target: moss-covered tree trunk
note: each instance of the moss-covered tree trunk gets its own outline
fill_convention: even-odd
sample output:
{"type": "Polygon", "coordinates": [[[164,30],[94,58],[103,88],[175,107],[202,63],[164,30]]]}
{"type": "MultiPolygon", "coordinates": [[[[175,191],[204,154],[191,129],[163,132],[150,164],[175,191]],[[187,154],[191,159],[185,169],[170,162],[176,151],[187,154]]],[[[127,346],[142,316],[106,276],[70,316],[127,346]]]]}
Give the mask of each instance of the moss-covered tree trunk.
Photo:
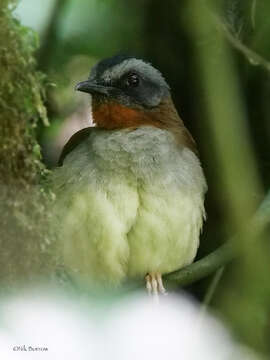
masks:
{"type": "Polygon", "coordinates": [[[49,215],[45,205],[46,196],[39,184],[41,177],[46,171],[40,160],[40,150],[35,138],[35,128],[38,121],[46,121],[46,111],[42,100],[43,96],[42,75],[36,71],[36,66],[33,54],[37,45],[36,35],[30,29],[23,27],[14,17],[12,13],[17,3],[13,0],[1,0],[0,5],[0,136],[0,255],[0,281],[9,282],[15,280],[29,279],[40,273],[44,273],[48,268],[49,249],[50,241],[43,231],[46,226],[49,215]]]}

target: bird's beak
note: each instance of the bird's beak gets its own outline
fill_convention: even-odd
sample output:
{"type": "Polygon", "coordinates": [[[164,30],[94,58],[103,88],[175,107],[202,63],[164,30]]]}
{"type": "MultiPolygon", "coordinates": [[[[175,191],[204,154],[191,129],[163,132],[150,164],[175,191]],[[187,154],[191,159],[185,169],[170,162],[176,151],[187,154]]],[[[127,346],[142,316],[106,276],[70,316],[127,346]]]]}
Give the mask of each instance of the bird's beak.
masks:
{"type": "Polygon", "coordinates": [[[91,94],[100,94],[109,96],[112,92],[114,89],[114,88],[106,86],[96,84],[89,80],[87,80],[79,83],[75,86],[75,90],[88,93],[91,94]]]}

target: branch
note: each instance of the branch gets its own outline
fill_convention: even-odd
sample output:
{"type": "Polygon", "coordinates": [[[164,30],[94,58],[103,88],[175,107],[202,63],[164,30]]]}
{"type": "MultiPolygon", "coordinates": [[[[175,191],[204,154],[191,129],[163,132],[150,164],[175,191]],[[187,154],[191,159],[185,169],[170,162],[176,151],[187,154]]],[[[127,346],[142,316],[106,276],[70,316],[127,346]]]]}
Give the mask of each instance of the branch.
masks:
{"type": "MultiPolygon", "coordinates": [[[[184,286],[189,285],[211,274],[217,270],[230,262],[236,257],[238,256],[238,249],[237,251],[235,245],[235,240],[231,240],[226,243],[202,259],[195,262],[179,270],[173,272],[163,277],[170,282],[176,283],[177,286],[184,286]]],[[[265,227],[270,221],[270,191],[267,195],[256,213],[251,225],[253,229],[261,229],[265,227]]]]}
{"type": "Polygon", "coordinates": [[[242,53],[243,56],[245,56],[249,62],[251,64],[255,66],[260,66],[264,68],[268,71],[270,72],[270,62],[254,51],[244,44],[235,36],[232,33],[228,28],[228,27],[224,21],[223,21],[215,15],[213,15],[215,21],[217,25],[222,31],[227,39],[233,47],[237,50],[242,53]]]}
{"type": "Polygon", "coordinates": [[[236,256],[234,248],[232,241],[231,241],[219,247],[219,248],[203,258],[179,270],[173,272],[163,277],[170,282],[175,282],[179,286],[184,286],[189,285],[211,274],[221,267],[233,260],[236,256]]]}

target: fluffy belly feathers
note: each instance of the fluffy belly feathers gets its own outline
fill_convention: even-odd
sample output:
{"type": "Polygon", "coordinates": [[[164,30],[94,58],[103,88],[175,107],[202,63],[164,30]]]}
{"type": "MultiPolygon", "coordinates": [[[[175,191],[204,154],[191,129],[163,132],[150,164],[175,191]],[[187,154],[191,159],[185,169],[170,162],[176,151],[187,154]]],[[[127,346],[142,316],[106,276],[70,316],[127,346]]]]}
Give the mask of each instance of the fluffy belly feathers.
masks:
{"type": "Polygon", "coordinates": [[[165,273],[175,270],[192,262],[196,254],[199,243],[199,236],[204,214],[203,199],[206,186],[199,162],[195,155],[185,148],[179,151],[170,136],[164,130],[147,128],[133,134],[96,134],[70,155],[67,159],[69,163],[65,170],[65,164],[55,172],[56,192],[58,196],[57,207],[62,220],[58,223],[59,235],[59,249],[65,266],[72,271],[95,281],[104,281],[116,284],[126,277],[142,276],[151,271],[165,273]]]}

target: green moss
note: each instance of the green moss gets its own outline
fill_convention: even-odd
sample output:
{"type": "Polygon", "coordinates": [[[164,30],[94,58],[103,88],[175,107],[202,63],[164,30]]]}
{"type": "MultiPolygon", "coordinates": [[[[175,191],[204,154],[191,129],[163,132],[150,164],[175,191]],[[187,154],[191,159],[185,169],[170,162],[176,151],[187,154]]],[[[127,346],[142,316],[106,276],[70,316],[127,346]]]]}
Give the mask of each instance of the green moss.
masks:
{"type": "Polygon", "coordinates": [[[38,122],[48,123],[46,112],[43,102],[45,76],[36,70],[36,63],[34,55],[38,45],[37,36],[32,30],[22,26],[12,13],[16,5],[16,1],[1,0],[0,5],[0,143],[0,219],[1,235],[0,244],[1,248],[0,257],[1,268],[0,273],[0,279],[6,281],[34,277],[39,274],[48,272],[52,258],[50,250],[51,242],[47,227],[50,215],[48,209],[48,195],[39,185],[40,179],[46,174],[47,170],[41,161],[40,148],[35,137],[35,129],[38,122]]]}
{"type": "Polygon", "coordinates": [[[38,43],[36,35],[33,31],[21,25],[13,16],[13,11],[16,1],[5,1],[0,2],[0,74],[1,78],[0,93],[0,137],[1,141],[0,150],[0,177],[9,181],[13,179],[34,183],[42,167],[40,160],[40,156],[37,152],[36,141],[34,135],[34,130],[38,121],[42,120],[47,124],[46,109],[43,104],[43,95],[44,97],[43,84],[44,78],[35,68],[36,64],[33,54],[37,47],[38,43]]]}

